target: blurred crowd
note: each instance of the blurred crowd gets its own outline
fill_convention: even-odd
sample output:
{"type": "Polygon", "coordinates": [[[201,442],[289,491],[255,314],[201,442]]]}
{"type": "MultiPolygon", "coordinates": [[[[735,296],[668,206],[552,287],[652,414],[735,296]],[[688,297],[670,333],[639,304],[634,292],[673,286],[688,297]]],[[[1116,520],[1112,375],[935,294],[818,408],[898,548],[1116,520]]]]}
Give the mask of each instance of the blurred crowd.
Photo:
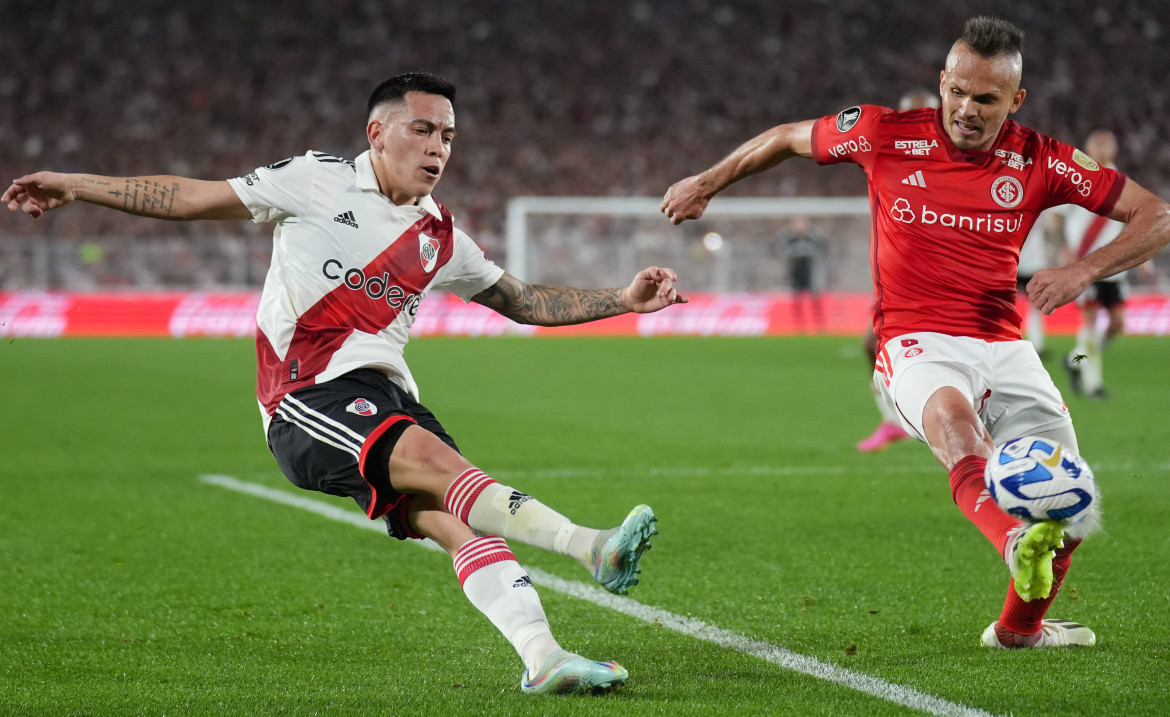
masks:
{"type": "MultiPolygon", "coordinates": [[[[153,0],[66,2],[0,0],[0,163],[6,179],[43,168],[115,175],[172,174],[220,180],[310,149],[351,157],[364,150],[365,100],[384,77],[418,68],[446,76],[458,85],[456,153],[436,195],[495,260],[503,261],[506,200],[517,195],[661,195],[672,182],[708,165],[749,137],[779,122],[822,116],[859,102],[892,105],[910,88],[934,88],[947,50],[968,16],[989,11],[1015,21],[1027,31],[1024,80],[1029,95],[1017,120],[1075,145],[1094,127],[1111,128],[1121,140],[1120,168],[1163,197],[1170,197],[1170,145],[1162,139],[1161,118],[1170,114],[1170,54],[1165,51],[1169,21],[1163,1],[1056,0],[967,2],[963,4],[845,0],[780,3],[769,0],[543,1],[472,0],[420,3],[397,0],[286,0],[282,3],[183,4],[153,0]]],[[[171,224],[88,207],[49,215],[37,222],[7,214],[0,221],[0,288],[26,288],[31,276],[91,285],[256,285],[262,278],[269,227],[236,224],[171,224]],[[59,240],[81,274],[70,279],[44,268],[56,255],[28,244],[44,237],[59,240]],[[132,255],[143,250],[159,254],[161,265],[132,255]],[[162,238],[155,248],[141,249],[143,241],[162,238]],[[233,265],[256,260],[260,268],[233,265]]],[[[854,167],[821,168],[795,161],[782,170],[751,179],[729,194],[776,196],[855,195],[864,193],[864,176],[854,167]]]]}

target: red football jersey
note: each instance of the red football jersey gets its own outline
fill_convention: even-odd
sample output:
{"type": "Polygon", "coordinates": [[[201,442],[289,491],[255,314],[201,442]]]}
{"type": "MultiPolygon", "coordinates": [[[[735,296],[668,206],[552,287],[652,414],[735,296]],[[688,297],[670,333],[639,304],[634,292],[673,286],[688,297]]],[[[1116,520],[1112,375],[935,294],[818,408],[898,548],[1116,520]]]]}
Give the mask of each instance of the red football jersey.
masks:
{"type": "Polygon", "coordinates": [[[1102,215],[1112,210],[1124,184],[1124,175],[1098,164],[1078,150],[1007,119],[990,151],[963,151],[954,146],[941,124],[941,111],[927,108],[901,112],[878,106],[862,105],[816,121],[812,137],[813,158],[820,164],[855,162],[867,172],[872,219],[871,262],[875,294],[874,330],[882,341],[907,333],[924,331],[996,341],[1021,339],[1021,319],[1016,308],[1016,274],[1020,248],[1041,210],[1070,202],[1102,215]]]}

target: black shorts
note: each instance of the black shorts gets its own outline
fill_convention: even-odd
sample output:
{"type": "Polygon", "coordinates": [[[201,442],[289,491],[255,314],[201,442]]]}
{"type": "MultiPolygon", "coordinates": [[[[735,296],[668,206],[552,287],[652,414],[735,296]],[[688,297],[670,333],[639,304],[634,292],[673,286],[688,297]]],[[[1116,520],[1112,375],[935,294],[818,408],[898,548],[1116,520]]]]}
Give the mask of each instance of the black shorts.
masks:
{"type": "Polygon", "coordinates": [[[410,497],[394,490],[390,482],[388,461],[395,444],[407,426],[417,425],[430,431],[456,451],[457,446],[432,413],[416,401],[379,370],[358,369],[335,379],[291,392],[279,404],[268,429],[268,444],[285,476],[298,487],[334,495],[352,497],[372,520],[381,517],[386,521],[389,534],[397,539],[420,538],[410,527],[408,516],[410,497]]]}
{"type": "Polygon", "coordinates": [[[1085,302],[1098,304],[1107,309],[1126,302],[1122,282],[1118,281],[1099,281],[1092,283],[1083,295],[1085,302]]]}
{"type": "Polygon", "coordinates": [[[812,258],[802,256],[791,258],[789,265],[789,277],[792,290],[798,292],[810,292],[813,288],[813,265],[812,258]]]}

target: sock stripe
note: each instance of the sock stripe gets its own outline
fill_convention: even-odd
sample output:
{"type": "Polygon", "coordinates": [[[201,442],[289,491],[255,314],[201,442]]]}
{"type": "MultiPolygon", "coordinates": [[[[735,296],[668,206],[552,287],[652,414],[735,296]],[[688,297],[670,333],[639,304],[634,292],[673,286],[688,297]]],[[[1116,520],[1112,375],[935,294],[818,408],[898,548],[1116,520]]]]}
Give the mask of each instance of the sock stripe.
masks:
{"type": "Polygon", "coordinates": [[[462,522],[466,524],[472,506],[486,487],[497,482],[477,468],[470,468],[455,479],[448,488],[444,501],[445,507],[462,522]]]}
{"type": "Polygon", "coordinates": [[[501,551],[508,552],[509,548],[503,539],[493,536],[489,536],[484,538],[472,540],[460,549],[457,553],[455,560],[457,567],[462,568],[467,564],[501,551]]]}
{"type": "Polygon", "coordinates": [[[454,567],[461,586],[476,571],[494,564],[507,561],[516,561],[515,556],[502,538],[491,536],[471,540],[458,550],[454,560],[454,567]]]}

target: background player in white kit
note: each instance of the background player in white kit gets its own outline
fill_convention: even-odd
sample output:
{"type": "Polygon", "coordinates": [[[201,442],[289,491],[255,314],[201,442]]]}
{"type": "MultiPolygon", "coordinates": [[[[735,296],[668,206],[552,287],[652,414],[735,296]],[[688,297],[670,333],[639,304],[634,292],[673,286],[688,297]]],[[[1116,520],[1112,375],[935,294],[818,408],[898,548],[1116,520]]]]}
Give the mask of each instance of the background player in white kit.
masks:
{"type": "MultiPolygon", "coordinates": [[[[1075,346],[1064,361],[1074,392],[1096,399],[1108,399],[1103,378],[1103,352],[1112,340],[1124,331],[1125,302],[1128,285],[1125,271],[1094,281],[1076,301],[1081,315],[1081,323],[1077,333],[1075,346]],[[1102,309],[1107,313],[1107,322],[1104,330],[1098,329],[1098,314],[1102,309]]],[[[1114,240],[1124,227],[1122,223],[1098,216],[1074,205],[1064,208],[1064,225],[1068,263],[1074,262],[1114,240]]],[[[1086,152],[1103,166],[1113,168],[1118,150],[1116,137],[1109,130],[1098,130],[1090,133],[1085,145],[1086,152]]]]}
{"type": "Polygon", "coordinates": [[[706,171],[673,184],[666,193],[661,209],[674,224],[701,217],[711,198],[734,182],[800,155],[827,164],[849,160],[867,171],[873,223],[872,260],[875,288],[875,329],[882,344],[875,380],[887,401],[896,406],[905,429],[927,443],[949,474],[952,496],[961,513],[999,550],[1013,575],[1001,615],[981,635],[984,646],[1029,648],[1095,644],[1095,635],[1083,625],[1043,619],[1067,571],[1080,537],[1052,522],[1023,525],[988,500],[982,474],[996,444],[1027,435],[1046,435],[1077,451],[1076,436],[1062,399],[1031,345],[1021,338],[1015,286],[1019,247],[1038,214],[1046,208],[1072,202],[1128,224],[1117,240],[1071,265],[1037,272],[1027,289],[1032,302],[1046,314],[1076,298],[1093,281],[1141,263],[1170,242],[1170,206],[1128,178],[1098,165],[1083,153],[1007,119],[1022,106],[1026,93],[1021,87],[1023,31],[999,18],[977,17],[969,20],[948,54],[940,79],[941,109],[901,112],[870,105],[851,107],[834,116],[780,125],[746,142],[706,171]]]}
{"type": "Polygon", "coordinates": [[[384,518],[390,535],[400,539],[429,537],[449,552],[464,592],[513,645],[526,665],[520,687],[531,694],[603,691],[625,682],[629,673],[615,662],[594,662],[562,649],[553,636],[534,587],[502,538],[512,538],[580,561],[605,588],[620,595],[637,582],[638,564],[655,530],[649,506],[636,506],[618,528],[603,531],[580,526],[525,494],[496,482],[466,460],[434,416],[417,402],[417,390],[402,354],[419,303],[430,289],[443,288],[525,324],[556,325],[579,323],[630,312],[649,312],[687,301],[673,288],[674,271],[653,267],[640,272],[627,288],[586,290],[526,284],[509,275],[487,259],[430,194],[447,165],[455,132],[453,84],[427,73],[407,73],[383,82],[368,99],[367,136],[371,148],[352,162],[316,152],[278,162],[231,181],[204,181],[169,176],[126,178],[40,172],[17,179],[3,194],[2,202],[35,218],[78,199],[139,215],[173,220],[232,219],[276,222],[273,256],[257,317],[258,395],[270,448],[288,479],[304,488],[353,497],[372,519],[384,518]]]}

